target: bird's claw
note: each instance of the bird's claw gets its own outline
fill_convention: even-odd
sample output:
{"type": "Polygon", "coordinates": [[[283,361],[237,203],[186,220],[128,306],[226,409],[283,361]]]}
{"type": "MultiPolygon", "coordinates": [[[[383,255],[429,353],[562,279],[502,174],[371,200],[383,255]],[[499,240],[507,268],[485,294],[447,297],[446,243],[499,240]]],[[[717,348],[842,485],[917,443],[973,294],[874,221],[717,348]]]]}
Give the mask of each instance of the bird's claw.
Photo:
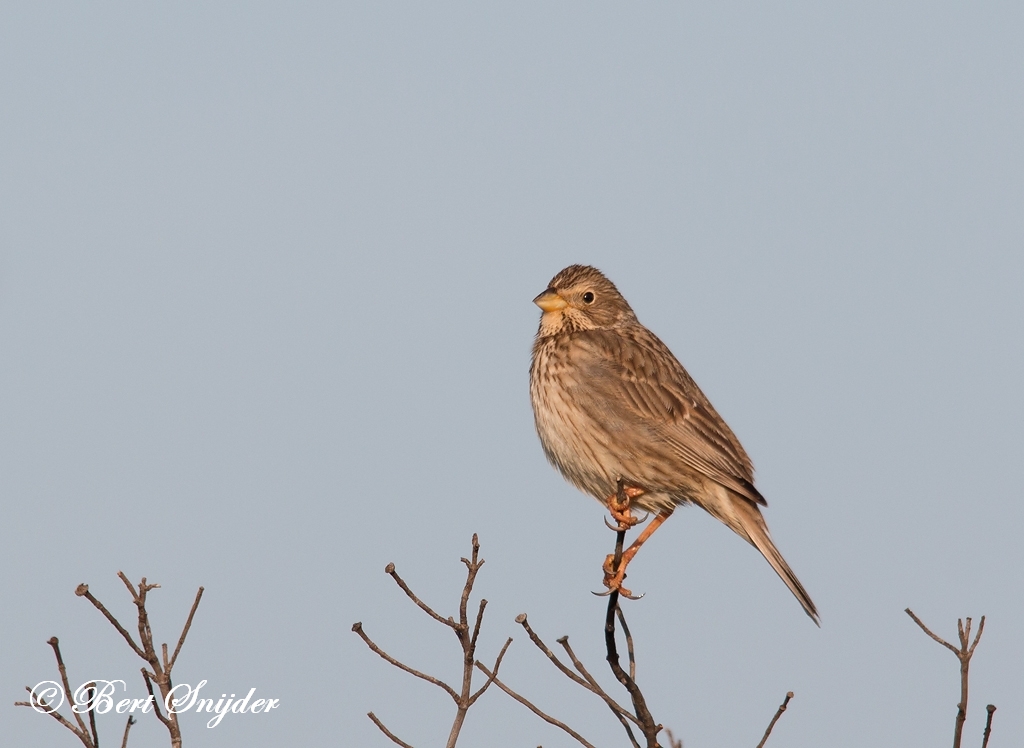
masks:
{"type": "Polygon", "coordinates": [[[618,590],[613,589],[609,589],[603,592],[592,591],[592,594],[599,597],[606,597],[617,591],[622,596],[633,601],[642,599],[646,593],[641,593],[638,595],[633,595],[629,590],[620,587],[618,590]]]}
{"type": "Polygon", "coordinates": [[[613,526],[605,520],[607,526],[617,532],[623,532],[646,520],[650,514],[645,512],[644,518],[634,517],[631,512],[631,506],[632,500],[642,495],[644,490],[634,486],[628,486],[620,481],[618,490],[609,497],[607,504],[610,513],[617,526],[613,526]]]}
{"type": "Polygon", "coordinates": [[[623,581],[625,577],[625,567],[620,558],[620,563],[619,568],[615,568],[615,554],[609,554],[606,559],[603,565],[604,577],[604,585],[608,588],[607,591],[600,593],[592,593],[598,596],[606,596],[616,592],[625,597],[632,600],[640,600],[645,594],[635,595],[628,589],[622,586],[623,581]]]}
{"type": "Polygon", "coordinates": [[[608,521],[608,520],[605,516],[604,522],[609,529],[616,532],[622,532],[627,530],[630,528],[627,526],[623,526],[623,523],[619,522],[614,525],[608,521]]]}

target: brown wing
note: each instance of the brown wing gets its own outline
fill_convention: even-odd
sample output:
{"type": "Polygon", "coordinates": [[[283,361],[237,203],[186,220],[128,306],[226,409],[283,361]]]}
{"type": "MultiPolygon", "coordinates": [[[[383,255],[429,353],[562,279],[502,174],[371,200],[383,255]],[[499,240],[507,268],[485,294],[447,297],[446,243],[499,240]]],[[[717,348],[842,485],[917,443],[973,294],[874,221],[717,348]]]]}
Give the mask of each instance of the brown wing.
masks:
{"type": "Polygon", "coordinates": [[[574,393],[578,403],[593,419],[613,432],[625,432],[644,443],[632,445],[630,451],[640,458],[645,450],[653,457],[671,455],[683,465],[717,482],[754,502],[765,505],[766,501],[753,485],[753,468],[750,460],[735,436],[669,349],[650,331],[638,325],[616,330],[593,330],[576,333],[571,347],[573,364],[583,379],[574,393]]]}

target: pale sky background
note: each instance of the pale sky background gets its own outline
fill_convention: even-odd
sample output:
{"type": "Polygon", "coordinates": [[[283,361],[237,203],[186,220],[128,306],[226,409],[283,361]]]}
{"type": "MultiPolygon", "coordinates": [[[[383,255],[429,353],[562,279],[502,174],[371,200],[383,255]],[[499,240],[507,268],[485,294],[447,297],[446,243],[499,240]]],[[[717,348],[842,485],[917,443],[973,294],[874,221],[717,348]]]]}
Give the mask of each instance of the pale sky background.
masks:
{"type": "MultiPolygon", "coordinates": [[[[392,655],[454,681],[460,665],[455,637],[415,609],[382,571],[389,561],[440,612],[455,613],[471,533],[479,532],[486,560],[477,590],[490,601],[479,655],[488,661],[511,634],[503,678],[603,747],[625,743],[606,707],[559,675],[512,622],[523,611],[551,644],[562,634],[604,679],[600,562],[613,544],[599,505],[571,488],[546,464],[534,433],[527,389],[529,352],[539,313],[530,301],[562,266],[579,261],[600,266],[686,366],[752,454],[774,538],[822,611],[819,631],[755,550],[697,509],[680,510],[631,565],[630,586],[648,596],[626,607],[638,643],[639,679],[654,713],[692,748],[755,745],[787,689],[797,693],[769,746],[948,745],[959,691],[956,658],[923,636],[903,612],[907,605],[948,638],[959,616],[989,617],[973,666],[967,745],[980,745],[985,703],[998,704],[992,748],[1024,740],[1024,509],[1018,475],[1024,449],[1024,5],[861,2],[841,3],[215,4],[5,3],[0,10],[0,530],[0,732],[6,745],[77,745],[53,720],[12,705],[25,685],[56,676],[47,637],[60,636],[72,681],[124,678],[133,697],[145,694],[136,657],[74,588],[83,581],[128,623],[133,609],[116,571],[162,583],[150,598],[157,639],[173,643],[198,585],[207,588],[175,680],[282,699],[276,713],[229,717],[214,731],[193,715],[182,716],[186,746],[390,746],[364,715],[371,709],[414,746],[443,745],[454,706],[442,692],[391,669],[349,632],[356,620],[392,655]]],[[[494,689],[470,712],[461,746],[576,745],[494,689]]],[[[167,745],[164,729],[148,714],[132,733],[134,747],[167,745]]],[[[122,719],[100,717],[101,740],[119,744],[122,719]]]]}

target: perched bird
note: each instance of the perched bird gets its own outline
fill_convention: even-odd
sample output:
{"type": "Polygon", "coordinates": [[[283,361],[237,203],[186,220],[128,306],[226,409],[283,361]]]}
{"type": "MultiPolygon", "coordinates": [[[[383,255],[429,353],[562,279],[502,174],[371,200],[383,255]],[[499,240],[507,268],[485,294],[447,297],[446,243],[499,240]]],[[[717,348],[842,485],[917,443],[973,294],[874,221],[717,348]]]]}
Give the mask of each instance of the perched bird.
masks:
{"type": "Polygon", "coordinates": [[[812,600],[773,543],[759,507],[767,504],[753,484],[753,465],[739,441],[667,346],[643,325],[613,283],[594,267],[573,264],[557,274],[534,301],[543,311],[532,354],[530,390],[537,432],[547,458],[571,484],[609,506],[621,529],[637,522],[630,518],[629,505],[657,515],[624,555],[618,569],[605,565],[605,585],[629,595],[621,585],[626,565],[642,544],[678,505],[697,504],[749,542],[764,556],[815,622],[819,619],[812,600]]]}

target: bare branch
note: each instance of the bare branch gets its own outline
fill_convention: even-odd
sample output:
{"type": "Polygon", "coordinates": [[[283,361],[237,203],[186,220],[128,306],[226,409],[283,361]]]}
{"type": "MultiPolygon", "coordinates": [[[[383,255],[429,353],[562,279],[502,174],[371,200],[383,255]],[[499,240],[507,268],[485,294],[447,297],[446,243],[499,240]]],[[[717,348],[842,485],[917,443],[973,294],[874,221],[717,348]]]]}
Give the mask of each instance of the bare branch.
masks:
{"type": "Polygon", "coordinates": [[[192,624],[194,616],[204,592],[204,587],[200,586],[184,626],[173,654],[169,662],[165,667],[165,671],[169,676],[183,645],[192,624]]]}
{"type": "MultiPolygon", "coordinates": [[[[973,643],[970,646],[967,653],[968,658],[973,656],[974,651],[980,641],[985,625],[985,616],[982,616],[976,636],[973,643]]],[[[968,623],[970,620],[968,617],[968,623]]]]}
{"type": "Polygon", "coordinates": [[[561,672],[579,685],[589,690],[592,690],[590,684],[568,668],[557,657],[547,646],[534,631],[529,624],[526,612],[516,617],[515,621],[523,626],[532,641],[549,659],[561,672]]]}
{"type": "Polygon", "coordinates": [[[154,693],[152,685],[152,674],[148,672],[145,668],[141,668],[146,686],[154,707],[154,712],[161,723],[163,723],[170,731],[171,727],[171,723],[169,718],[164,716],[159,707],[159,702],[154,693]]]}
{"type": "Polygon", "coordinates": [[[127,748],[129,733],[130,729],[136,722],[135,718],[130,715],[126,723],[122,741],[121,748],[127,748]]]}
{"type": "Polygon", "coordinates": [[[438,614],[418,598],[396,571],[394,563],[390,563],[385,567],[385,572],[392,577],[399,586],[412,601],[426,613],[439,622],[454,629],[456,626],[455,622],[450,618],[444,618],[438,614]]]}
{"type": "MultiPolygon", "coordinates": [[[[71,699],[72,695],[66,668],[59,646],[59,639],[55,636],[50,638],[47,642],[51,647],[54,653],[58,666],[64,691],[66,698],[71,699]]],[[[80,714],[72,708],[74,717],[82,733],[86,735],[86,726],[80,714]]]]}
{"type": "Polygon", "coordinates": [[[994,713],[996,709],[995,705],[989,704],[987,707],[987,716],[986,725],[983,734],[983,739],[982,748],[987,748],[991,732],[991,727],[994,713]]]}
{"type": "MultiPolygon", "coordinates": [[[[637,684],[622,668],[619,661],[615,639],[615,620],[618,607],[619,590],[614,590],[609,596],[605,625],[605,638],[608,663],[615,677],[629,692],[637,719],[647,741],[647,748],[658,748],[657,734],[661,729],[661,725],[656,724],[648,708],[643,694],[637,684]]],[[[617,531],[615,551],[611,568],[617,571],[621,562],[625,533],[625,529],[617,531]]],[[[617,483],[621,501],[625,499],[624,482],[620,479],[617,483]]]]}
{"type": "Polygon", "coordinates": [[[969,697],[969,665],[984,629],[985,615],[981,618],[976,636],[973,643],[970,642],[972,619],[968,617],[962,620],[958,619],[957,624],[960,649],[956,648],[930,631],[925,625],[908,607],[906,611],[919,627],[934,640],[951,650],[957,657],[960,663],[961,685],[961,697],[959,702],[954,732],[953,748],[960,748],[963,728],[966,721],[969,697]]]}
{"type": "Polygon", "coordinates": [[[594,676],[592,676],[575,654],[569,643],[568,636],[564,636],[557,640],[566,652],[573,664],[588,683],[592,691],[603,699],[617,716],[624,716],[639,726],[639,721],[637,717],[607,694],[599,684],[594,676]]]}
{"type": "Polygon", "coordinates": [[[459,625],[464,633],[468,628],[467,611],[468,602],[475,580],[477,574],[484,563],[484,560],[478,560],[480,546],[478,536],[475,532],[472,539],[472,545],[471,560],[462,557],[461,561],[467,566],[467,578],[460,601],[459,614],[459,625]]]}
{"type": "Polygon", "coordinates": [[[396,744],[405,748],[413,748],[411,745],[403,741],[396,736],[377,718],[373,712],[368,712],[367,715],[384,734],[396,744]]]}
{"type": "Polygon", "coordinates": [[[784,701],[780,705],[777,711],[768,726],[761,740],[758,744],[756,748],[763,748],[767,741],[775,725],[787,708],[790,701],[795,694],[791,691],[786,694],[784,701]]]}
{"type": "Polygon", "coordinates": [[[25,686],[25,690],[30,694],[30,701],[26,702],[15,702],[14,706],[19,706],[30,707],[36,709],[37,705],[42,707],[46,710],[42,713],[48,714],[78,737],[86,748],[95,748],[83,725],[81,731],[65,718],[41,697],[34,692],[29,686],[25,686]]]}
{"type": "Polygon", "coordinates": [[[374,643],[363,631],[361,622],[356,622],[352,627],[352,631],[356,633],[360,636],[370,649],[388,662],[401,670],[424,680],[437,686],[450,695],[457,704],[459,703],[459,695],[449,685],[438,679],[416,670],[402,663],[389,655],[374,643]]]}
{"type": "Polygon", "coordinates": [[[475,649],[482,623],[485,608],[487,604],[487,599],[481,599],[479,605],[478,613],[476,619],[474,629],[469,644],[470,648],[475,649]]]}
{"type": "MultiPolygon", "coordinates": [[[[108,620],[122,636],[136,654],[141,658],[148,661],[146,655],[143,651],[134,641],[131,636],[127,631],[112,614],[108,611],[104,605],[89,592],[89,586],[86,584],[80,584],[76,589],[75,595],[79,596],[83,596],[93,604],[108,620]]],[[[133,598],[137,599],[134,590],[132,590],[133,598]]]]}
{"type": "Polygon", "coordinates": [[[665,728],[665,732],[669,742],[669,748],[683,748],[683,741],[680,739],[676,739],[671,729],[665,728]]]}
{"type": "Polygon", "coordinates": [[[620,605],[616,607],[617,617],[626,639],[628,656],[630,666],[630,678],[635,680],[636,667],[633,640],[620,605]]]}
{"type": "Polygon", "coordinates": [[[477,662],[476,667],[481,670],[484,674],[493,679],[494,684],[514,699],[525,706],[536,715],[546,722],[560,728],[575,739],[580,743],[588,748],[595,748],[592,744],[562,722],[548,715],[542,711],[525,698],[514,691],[495,677],[492,674],[485,666],[477,662]]]}
{"type": "MultiPolygon", "coordinates": [[[[93,739],[93,744],[98,747],[99,743],[96,723],[95,718],[95,709],[89,709],[89,716],[91,732],[93,739]]],[[[91,690],[90,697],[90,704],[96,696],[98,692],[95,682],[91,682],[89,685],[91,690]]]]}
{"type": "MultiPolygon", "coordinates": [[[[133,601],[137,604],[140,602],[139,593],[127,577],[122,571],[118,571],[118,576],[127,588],[132,596],[133,601]]],[[[140,589],[141,591],[141,584],[140,589]]]]}
{"type": "Polygon", "coordinates": [[[491,684],[497,676],[501,663],[505,654],[513,639],[509,637],[497,656],[493,670],[492,676],[485,682],[469,700],[467,707],[472,706],[491,684]]]}
{"type": "Polygon", "coordinates": [[[947,648],[959,657],[959,650],[955,647],[940,637],[935,634],[913,613],[911,609],[907,608],[905,611],[925,633],[935,641],[947,648]]]}

